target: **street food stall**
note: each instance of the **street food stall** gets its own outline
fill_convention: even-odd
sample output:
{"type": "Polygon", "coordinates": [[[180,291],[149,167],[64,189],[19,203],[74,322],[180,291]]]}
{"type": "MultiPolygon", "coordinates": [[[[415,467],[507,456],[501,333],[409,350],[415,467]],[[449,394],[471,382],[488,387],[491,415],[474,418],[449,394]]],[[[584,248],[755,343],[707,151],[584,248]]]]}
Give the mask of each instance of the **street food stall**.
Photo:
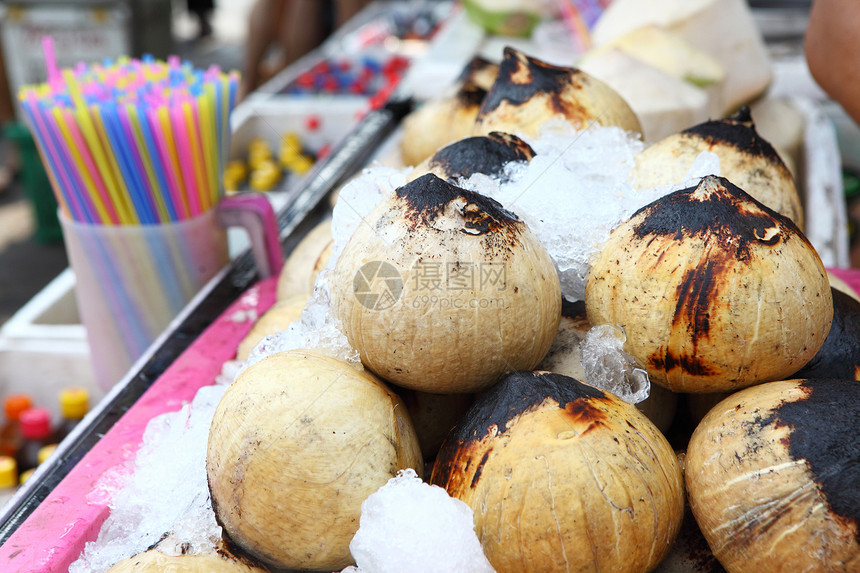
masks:
{"type": "MultiPolygon", "coordinates": [[[[812,528],[827,536],[825,562],[858,563],[857,543],[838,528],[847,496],[825,472],[851,464],[799,449],[808,433],[804,411],[857,391],[842,373],[822,375],[829,363],[860,359],[823,356],[832,323],[851,333],[860,277],[848,267],[848,233],[836,130],[808,86],[790,82],[799,54],[770,51],[764,21],[743,2],[670,3],[678,13],[631,16],[600,2],[547,2],[535,11],[493,12],[486,2],[374,2],[317,49],[268,81],[233,110],[221,174],[233,197],[266,193],[275,218],[258,209],[257,235],[209,278],[0,511],[0,569],[20,571],[115,571],[162,567],[193,556],[212,559],[225,570],[474,571],[562,570],[573,561],[611,570],[699,571],[701,566],[733,568],[750,556],[721,532],[738,521],[717,495],[723,485],[742,497],[748,476],[782,470],[786,489],[752,490],[779,507],[827,506],[833,514],[772,516],[772,528],[740,527],[750,547],[812,528]],[[290,300],[291,318],[247,343],[252,331],[290,300]],[[808,506],[791,495],[811,488],[831,503],[808,506]],[[737,463],[710,464],[720,446],[737,449],[737,463]],[[727,29],[736,35],[735,52],[712,44],[727,29]]],[[[826,426],[847,443],[857,428],[856,407],[826,426]]],[[[857,462],[856,442],[838,455],[857,462]]],[[[781,545],[781,559],[801,559],[781,545]]]]}

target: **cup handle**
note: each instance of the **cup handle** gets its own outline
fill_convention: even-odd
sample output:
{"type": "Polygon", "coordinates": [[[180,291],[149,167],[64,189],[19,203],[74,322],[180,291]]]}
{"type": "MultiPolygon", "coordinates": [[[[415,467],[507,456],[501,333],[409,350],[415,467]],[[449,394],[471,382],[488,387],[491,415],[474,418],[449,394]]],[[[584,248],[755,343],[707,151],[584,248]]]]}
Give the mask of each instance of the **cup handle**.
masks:
{"type": "Polygon", "coordinates": [[[266,278],[280,274],[283,263],[283,257],[279,237],[278,223],[273,209],[268,199],[262,195],[254,194],[240,194],[224,198],[216,205],[218,223],[224,227],[235,226],[243,227],[249,234],[252,252],[260,277],[266,278]]]}

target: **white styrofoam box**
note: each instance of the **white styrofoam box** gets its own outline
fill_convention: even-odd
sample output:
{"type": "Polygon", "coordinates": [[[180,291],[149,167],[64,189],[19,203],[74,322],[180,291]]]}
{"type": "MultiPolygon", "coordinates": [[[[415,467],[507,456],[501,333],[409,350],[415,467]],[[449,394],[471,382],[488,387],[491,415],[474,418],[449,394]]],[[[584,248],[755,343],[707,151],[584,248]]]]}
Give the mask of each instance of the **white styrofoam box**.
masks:
{"type": "Polygon", "coordinates": [[[860,127],[844,110],[840,105],[832,101],[826,101],[821,104],[822,109],[827,116],[833,123],[835,127],[843,166],[855,172],[860,172],[860,127]]]}
{"type": "MultiPolygon", "coordinates": [[[[258,137],[267,141],[276,157],[282,138],[289,132],[297,133],[303,146],[315,152],[326,146],[333,148],[349,134],[367,110],[367,98],[355,96],[327,96],[313,97],[291,96],[250,98],[235,108],[231,115],[231,140],[229,158],[247,160],[247,152],[250,142],[258,137]]],[[[302,177],[289,178],[265,194],[276,213],[289,202],[293,191],[301,186],[307,179],[315,175],[316,170],[312,169],[302,177]]],[[[247,234],[242,228],[230,228],[227,233],[231,259],[241,252],[250,244],[247,234]]]]}
{"type": "Polygon", "coordinates": [[[231,126],[232,130],[229,158],[234,159],[246,158],[249,144],[255,137],[267,140],[276,154],[283,136],[290,132],[297,133],[304,146],[316,151],[326,145],[334,146],[352,131],[367,108],[367,98],[355,96],[279,96],[266,99],[249,100],[237,106],[231,115],[231,126]]]}
{"type": "Polygon", "coordinates": [[[89,392],[91,406],[99,401],[104,393],[96,383],[91,363],[85,328],[80,324],[74,292],[74,274],[67,268],[14,314],[0,329],[0,397],[15,393],[28,393],[36,405],[50,409],[56,420],[60,417],[58,395],[63,388],[74,386],[86,388],[89,392]]]}
{"type": "Polygon", "coordinates": [[[825,266],[850,267],[850,253],[847,220],[847,215],[841,171],[842,166],[846,161],[846,151],[850,149],[851,139],[845,137],[844,122],[840,121],[839,114],[834,114],[829,97],[815,81],[810,72],[802,50],[796,50],[790,53],[772,58],[773,80],[766,94],[767,98],[784,98],[803,116],[804,128],[802,151],[802,179],[799,184],[803,191],[806,218],[805,233],[819,253],[825,266]]]}

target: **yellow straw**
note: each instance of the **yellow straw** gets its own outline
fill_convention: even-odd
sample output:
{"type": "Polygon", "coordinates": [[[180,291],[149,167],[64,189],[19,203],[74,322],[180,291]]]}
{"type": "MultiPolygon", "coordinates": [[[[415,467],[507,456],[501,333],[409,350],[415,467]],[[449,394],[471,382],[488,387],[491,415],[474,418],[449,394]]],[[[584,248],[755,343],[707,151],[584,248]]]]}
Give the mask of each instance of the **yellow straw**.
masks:
{"type": "Polygon", "coordinates": [[[66,142],[67,149],[71,154],[83,182],[98,214],[99,220],[103,223],[111,222],[111,218],[106,207],[103,202],[90,173],[72,136],[59,107],[55,107],[50,110],[66,142]]]}
{"type": "Polygon", "coordinates": [[[132,219],[128,212],[128,206],[124,200],[119,194],[117,184],[113,177],[108,161],[102,148],[92,119],[89,115],[87,108],[78,88],[76,81],[70,69],[64,69],[63,76],[67,87],[75,105],[74,115],[88,144],[98,169],[104,181],[111,199],[115,207],[121,224],[128,224],[132,219]]]}
{"type": "Polygon", "coordinates": [[[204,85],[205,93],[199,99],[199,117],[201,132],[201,136],[203,140],[205,163],[208,169],[210,184],[210,204],[214,205],[218,202],[220,183],[218,176],[218,152],[216,148],[214,105],[214,87],[210,82],[204,85]]]}
{"type": "Polygon", "coordinates": [[[165,190],[161,190],[151,162],[151,158],[144,141],[140,126],[137,110],[134,106],[127,106],[126,108],[129,118],[137,148],[139,150],[146,175],[151,187],[159,217],[162,222],[166,222],[170,220],[169,214],[166,207],[163,196],[165,190]]]}
{"type": "MultiPolygon", "coordinates": [[[[161,126],[168,152],[169,159],[179,187],[179,199],[183,209],[180,218],[186,216],[190,216],[191,212],[188,202],[187,192],[180,167],[172,129],[166,107],[160,107],[157,111],[159,122],[161,126]]],[[[180,205],[176,206],[178,213],[180,205]]]]}
{"type": "Polygon", "coordinates": [[[125,202],[119,193],[116,182],[113,178],[107,159],[101,147],[94,123],[85,110],[78,108],[72,112],[85,138],[98,170],[104,182],[111,201],[115,207],[120,224],[129,224],[130,218],[127,211],[125,202]]]}
{"type": "MultiPolygon", "coordinates": [[[[136,211],[130,204],[131,195],[121,172],[114,152],[109,152],[105,154],[111,169],[111,175],[117,187],[118,195],[116,198],[126,206],[127,212],[125,215],[132,224],[136,225],[140,223],[138,215],[136,211]]],[[[109,151],[113,149],[104,127],[103,121],[98,108],[90,105],[90,109],[98,137],[104,149],[109,151]]],[[[122,221],[123,214],[119,213],[122,221]]],[[[118,214],[120,211],[120,207],[118,207],[118,214]]]]}
{"type": "Polygon", "coordinates": [[[219,88],[222,92],[221,96],[221,107],[220,114],[222,119],[221,124],[221,134],[220,166],[223,170],[223,163],[226,159],[228,150],[227,147],[229,139],[229,95],[230,90],[229,85],[229,79],[225,76],[221,76],[219,83],[219,88]]]}
{"type": "Polygon", "coordinates": [[[197,183],[197,188],[199,196],[199,202],[201,206],[201,212],[208,210],[208,175],[203,165],[201,156],[202,150],[192,114],[191,106],[189,102],[182,102],[181,107],[184,118],[185,128],[189,138],[190,149],[192,157],[194,176],[197,183]]]}

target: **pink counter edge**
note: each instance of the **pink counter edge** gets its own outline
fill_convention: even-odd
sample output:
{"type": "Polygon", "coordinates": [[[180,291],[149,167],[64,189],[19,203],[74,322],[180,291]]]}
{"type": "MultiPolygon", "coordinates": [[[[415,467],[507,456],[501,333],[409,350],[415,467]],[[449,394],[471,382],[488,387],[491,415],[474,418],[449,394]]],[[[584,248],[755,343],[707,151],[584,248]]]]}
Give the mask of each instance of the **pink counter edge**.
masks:
{"type": "Polygon", "coordinates": [[[261,315],[276,301],[276,276],[257,283],[245,292],[192,343],[80,461],[0,548],[0,570],[23,572],[67,571],[71,563],[78,559],[86,543],[95,540],[102,524],[109,514],[109,499],[95,501],[87,498],[104,474],[119,471],[136,456],[145,429],[150,419],[163,413],[179,410],[185,403],[191,401],[199,388],[212,384],[226,361],[234,359],[238,344],[253,326],[253,317],[261,315]]]}

